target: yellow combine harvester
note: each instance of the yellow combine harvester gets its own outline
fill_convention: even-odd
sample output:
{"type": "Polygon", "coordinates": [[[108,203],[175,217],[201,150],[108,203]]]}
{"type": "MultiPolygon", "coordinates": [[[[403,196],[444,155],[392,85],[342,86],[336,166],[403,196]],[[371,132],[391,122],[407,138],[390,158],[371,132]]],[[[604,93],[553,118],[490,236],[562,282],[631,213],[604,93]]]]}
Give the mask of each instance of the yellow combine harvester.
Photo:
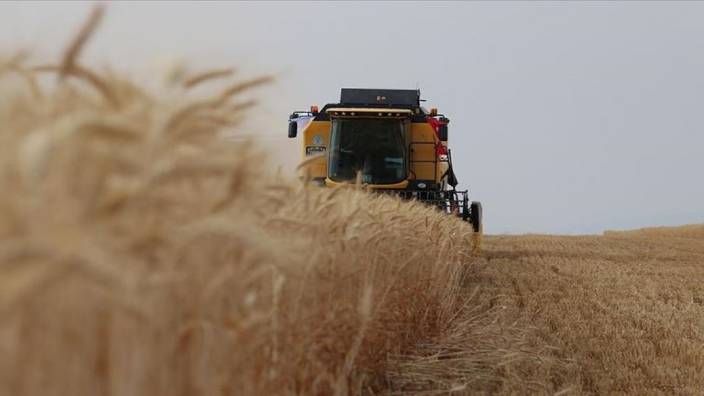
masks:
{"type": "Polygon", "coordinates": [[[419,200],[435,206],[448,213],[456,214],[471,223],[475,232],[481,231],[482,214],[481,203],[468,201],[468,192],[455,190],[458,183],[452,168],[451,153],[447,146],[449,119],[433,108],[428,111],[420,105],[420,91],[414,90],[361,89],[342,89],[339,103],[325,105],[321,110],[314,106],[308,111],[296,111],[290,115],[288,137],[294,139],[302,128],[303,159],[308,161],[307,172],[312,181],[322,186],[334,187],[349,183],[359,182],[376,191],[398,195],[403,198],[419,200]]]}

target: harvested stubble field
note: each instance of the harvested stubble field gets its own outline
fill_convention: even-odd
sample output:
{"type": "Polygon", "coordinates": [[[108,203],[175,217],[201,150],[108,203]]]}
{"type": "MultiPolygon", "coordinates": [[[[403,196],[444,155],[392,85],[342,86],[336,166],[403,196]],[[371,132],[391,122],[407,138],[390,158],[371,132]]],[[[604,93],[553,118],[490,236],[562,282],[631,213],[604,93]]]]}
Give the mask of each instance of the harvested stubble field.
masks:
{"type": "Polygon", "coordinates": [[[241,95],[268,79],[223,83],[232,73],[223,71],[175,75],[165,95],[150,94],[116,73],[100,73],[78,64],[78,54],[91,28],[90,22],[57,65],[34,66],[22,55],[0,59],[0,395],[180,395],[520,393],[701,393],[704,389],[704,285],[704,226],[694,226],[581,237],[531,236],[487,236],[482,242],[482,253],[472,251],[476,241],[467,224],[420,205],[367,194],[357,189],[316,190],[262,171],[263,154],[248,143],[227,141],[220,134],[235,129],[252,103],[241,95]],[[205,84],[219,92],[209,97],[192,91],[205,84]]]}
{"type": "Polygon", "coordinates": [[[501,320],[525,328],[524,339],[529,346],[549,346],[551,355],[564,363],[557,372],[541,378],[548,383],[557,379],[555,390],[569,383],[576,393],[683,394],[701,394],[704,390],[704,224],[678,227],[664,227],[622,232],[607,232],[602,236],[559,236],[537,235],[484,237],[482,257],[472,263],[466,285],[480,289],[476,303],[499,308],[501,320]]]}

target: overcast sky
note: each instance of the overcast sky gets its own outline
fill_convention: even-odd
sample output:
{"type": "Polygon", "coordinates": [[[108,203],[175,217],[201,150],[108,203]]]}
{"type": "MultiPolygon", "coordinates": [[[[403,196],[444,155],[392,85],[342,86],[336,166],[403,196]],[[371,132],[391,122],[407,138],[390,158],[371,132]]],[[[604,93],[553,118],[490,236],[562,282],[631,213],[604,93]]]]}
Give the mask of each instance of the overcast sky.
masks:
{"type": "MultiPolygon", "coordinates": [[[[450,143],[460,184],[484,204],[486,232],[598,233],[607,229],[704,222],[704,3],[573,2],[440,3],[436,2],[350,3],[223,3],[111,3],[103,26],[86,51],[85,58],[96,64],[108,63],[140,73],[150,67],[181,56],[197,67],[239,65],[243,76],[265,73],[277,76],[277,82],[262,92],[264,104],[250,116],[258,122],[247,131],[278,151],[274,160],[290,169],[296,161],[300,142],[286,140],[286,120],[289,112],[338,100],[340,87],[420,88],[428,106],[436,107],[450,118],[450,143]]],[[[0,50],[7,51],[21,46],[33,48],[41,56],[56,56],[88,12],[88,3],[1,3],[0,8],[0,50]]]]}

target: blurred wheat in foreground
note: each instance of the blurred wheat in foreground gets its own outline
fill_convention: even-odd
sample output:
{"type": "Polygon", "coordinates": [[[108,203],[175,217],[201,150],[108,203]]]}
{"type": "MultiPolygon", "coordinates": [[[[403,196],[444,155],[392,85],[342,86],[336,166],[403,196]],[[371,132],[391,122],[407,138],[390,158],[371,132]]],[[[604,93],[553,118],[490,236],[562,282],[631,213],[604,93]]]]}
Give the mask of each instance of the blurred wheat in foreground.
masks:
{"type": "MultiPolygon", "coordinates": [[[[72,58],[58,66],[29,67],[21,57],[9,57],[0,62],[0,335],[0,394],[134,395],[299,393],[303,394],[364,393],[388,389],[446,389],[463,384],[468,374],[485,373],[477,378],[490,378],[491,364],[503,356],[477,343],[476,361],[487,365],[459,367],[456,373],[416,381],[411,370],[392,370],[422,359],[423,366],[449,352],[430,347],[443,337],[471,337],[473,331],[483,329],[485,318],[459,315],[466,300],[460,284],[472,250],[470,226],[417,204],[369,195],[362,191],[311,189],[261,173],[262,154],[250,145],[225,141],[219,134],[226,128],[234,128],[250,102],[238,101],[239,93],[268,80],[260,79],[233,84],[211,98],[192,100],[184,90],[171,100],[160,100],[114,74],[101,74],[80,66],[72,58]],[[47,72],[63,76],[58,83],[40,78],[47,72]]],[[[230,73],[216,72],[185,79],[185,87],[230,73]]]]}

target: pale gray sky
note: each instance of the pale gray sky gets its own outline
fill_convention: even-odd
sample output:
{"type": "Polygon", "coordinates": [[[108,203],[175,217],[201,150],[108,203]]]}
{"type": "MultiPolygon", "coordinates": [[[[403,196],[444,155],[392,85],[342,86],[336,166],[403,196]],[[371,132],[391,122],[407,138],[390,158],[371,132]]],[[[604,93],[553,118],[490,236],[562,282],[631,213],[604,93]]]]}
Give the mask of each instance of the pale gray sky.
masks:
{"type": "MultiPolygon", "coordinates": [[[[286,118],[290,111],[337,100],[340,87],[420,88],[428,104],[451,117],[450,140],[459,181],[484,205],[486,230],[491,233],[512,232],[591,233],[611,229],[704,222],[704,3],[686,2],[556,2],[440,3],[436,2],[348,3],[225,3],[124,3],[110,3],[105,23],[86,51],[86,59],[138,71],[163,60],[179,56],[200,67],[239,65],[244,76],[272,72],[279,80],[264,92],[265,104],[251,116],[263,123],[251,131],[279,150],[275,159],[290,168],[298,154],[298,142],[286,140],[286,118]]],[[[89,3],[1,3],[0,8],[0,51],[30,46],[41,56],[57,55],[88,12],[89,3]]]]}

